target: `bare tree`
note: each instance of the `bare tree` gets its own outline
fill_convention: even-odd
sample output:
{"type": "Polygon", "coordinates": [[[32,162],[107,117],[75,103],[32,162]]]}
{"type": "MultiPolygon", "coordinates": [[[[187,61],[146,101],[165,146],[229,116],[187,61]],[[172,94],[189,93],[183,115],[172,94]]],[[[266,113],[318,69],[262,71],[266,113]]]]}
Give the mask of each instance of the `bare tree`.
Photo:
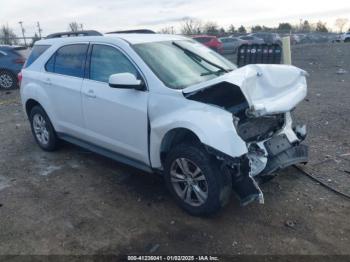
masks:
{"type": "Polygon", "coordinates": [[[183,21],[181,29],[181,33],[187,35],[200,34],[202,31],[202,25],[200,21],[196,19],[193,19],[189,18],[191,19],[186,19],[183,21]]]}
{"type": "Polygon", "coordinates": [[[229,27],[227,32],[231,34],[234,34],[236,31],[235,26],[231,24],[229,27]]]}
{"type": "Polygon", "coordinates": [[[31,42],[29,46],[32,47],[34,46],[35,42],[41,39],[39,35],[36,33],[35,33],[34,37],[33,37],[31,42]]]}
{"type": "Polygon", "coordinates": [[[247,32],[246,28],[242,25],[238,28],[238,32],[241,33],[246,33],[247,32]]]}
{"type": "Polygon", "coordinates": [[[75,32],[79,31],[79,29],[80,25],[76,22],[73,22],[69,23],[68,31],[69,30],[73,32],[75,32]]]}
{"type": "Polygon", "coordinates": [[[217,23],[216,22],[212,22],[210,21],[206,23],[203,28],[203,32],[210,35],[218,35],[219,33],[219,27],[217,23]]]}
{"type": "Polygon", "coordinates": [[[305,20],[302,25],[301,28],[302,32],[311,32],[312,30],[312,24],[311,26],[308,20],[305,20]]]}
{"type": "Polygon", "coordinates": [[[335,22],[335,24],[339,29],[340,33],[342,33],[344,27],[349,21],[349,19],[345,18],[337,18],[335,22]]]}
{"type": "Polygon", "coordinates": [[[19,43],[18,38],[12,29],[7,25],[3,25],[0,29],[0,44],[11,45],[15,45],[19,43]]]}
{"type": "Polygon", "coordinates": [[[327,29],[326,23],[325,23],[321,21],[317,22],[315,31],[318,32],[328,32],[328,27],[327,29]]]}
{"type": "Polygon", "coordinates": [[[161,29],[160,29],[159,33],[166,34],[175,34],[176,32],[173,26],[169,27],[165,27],[161,29]]]}

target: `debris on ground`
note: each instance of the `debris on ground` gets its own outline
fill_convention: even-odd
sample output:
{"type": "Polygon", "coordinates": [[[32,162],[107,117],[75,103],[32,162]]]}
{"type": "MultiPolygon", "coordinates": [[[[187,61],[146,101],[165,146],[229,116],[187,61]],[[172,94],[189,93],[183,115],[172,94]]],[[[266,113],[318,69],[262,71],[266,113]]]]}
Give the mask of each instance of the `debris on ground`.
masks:
{"type": "Polygon", "coordinates": [[[341,68],[337,70],[336,73],[339,74],[346,74],[347,72],[347,71],[341,68]]]}
{"type": "Polygon", "coordinates": [[[284,224],[285,226],[290,228],[295,229],[296,225],[296,222],[291,220],[286,220],[284,224]]]}
{"type": "Polygon", "coordinates": [[[153,246],[152,244],[148,251],[149,253],[153,253],[157,251],[159,249],[160,245],[161,244],[154,244],[153,246]]]}

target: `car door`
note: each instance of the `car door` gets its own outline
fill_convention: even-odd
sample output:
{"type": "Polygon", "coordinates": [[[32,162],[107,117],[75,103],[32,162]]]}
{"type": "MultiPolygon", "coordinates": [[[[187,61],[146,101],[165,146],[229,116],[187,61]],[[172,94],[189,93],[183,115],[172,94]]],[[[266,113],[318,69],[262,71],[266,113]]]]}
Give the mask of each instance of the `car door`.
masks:
{"type": "Polygon", "coordinates": [[[82,112],[81,93],[81,89],[83,81],[85,63],[88,47],[88,43],[80,43],[78,44],[71,44],[60,47],[51,57],[45,65],[46,73],[42,75],[42,81],[47,93],[47,97],[50,101],[51,108],[55,115],[55,124],[59,132],[78,137],[84,132],[84,121],[82,112]]]}
{"type": "Polygon", "coordinates": [[[101,146],[114,152],[149,165],[148,148],[148,121],[147,114],[148,94],[147,90],[143,91],[130,88],[129,89],[113,88],[109,86],[108,81],[110,75],[118,73],[131,73],[140,78],[140,73],[128,57],[118,48],[110,45],[98,44],[91,44],[90,51],[87,77],[83,80],[82,96],[84,117],[89,141],[96,145],[101,146]]]}

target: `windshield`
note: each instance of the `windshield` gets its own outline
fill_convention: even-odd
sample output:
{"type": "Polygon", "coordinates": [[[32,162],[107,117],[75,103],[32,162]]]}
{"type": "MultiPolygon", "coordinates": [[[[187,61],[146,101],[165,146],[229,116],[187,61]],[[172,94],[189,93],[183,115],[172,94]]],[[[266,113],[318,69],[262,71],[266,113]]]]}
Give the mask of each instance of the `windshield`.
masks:
{"type": "Polygon", "coordinates": [[[212,50],[192,40],[183,40],[179,41],[170,41],[156,42],[137,44],[133,46],[135,50],[145,62],[164,84],[169,87],[175,89],[182,89],[191,85],[212,79],[220,75],[233,70],[236,66],[212,50]]]}

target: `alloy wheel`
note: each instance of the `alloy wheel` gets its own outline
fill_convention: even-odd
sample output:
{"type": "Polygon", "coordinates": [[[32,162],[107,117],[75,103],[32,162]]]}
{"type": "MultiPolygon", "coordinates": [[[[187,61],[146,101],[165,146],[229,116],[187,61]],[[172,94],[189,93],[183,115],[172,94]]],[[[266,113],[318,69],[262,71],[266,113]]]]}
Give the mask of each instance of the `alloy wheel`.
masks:
{"type": "Polygon", "coordinates": [[[6,72],[4,72],[0,74],[0,87],[5,89],[9,89],[11,88],[13,84],[13,80],[12,76],[8,73],[6,72]]]}
{"type": "Polygon", "coordinates": [[[43,145],[47,145],[49,142],[49,131],[48,131],[46,122],[43,116],[39,114],[35,114],[33,117],[33,127],[35,135],[38,141],[43,145]]]}
{"type": "Polygon", "coordinates": [[[177,158],[172,164],[170,170],[171,182],[174,189],[176,193],[183,201],[192,206],[199,206],[205,203],[208,197],[208,186],[207,181],[201,169],[193,162],[188,159],[184,158],[177,158]]]}

